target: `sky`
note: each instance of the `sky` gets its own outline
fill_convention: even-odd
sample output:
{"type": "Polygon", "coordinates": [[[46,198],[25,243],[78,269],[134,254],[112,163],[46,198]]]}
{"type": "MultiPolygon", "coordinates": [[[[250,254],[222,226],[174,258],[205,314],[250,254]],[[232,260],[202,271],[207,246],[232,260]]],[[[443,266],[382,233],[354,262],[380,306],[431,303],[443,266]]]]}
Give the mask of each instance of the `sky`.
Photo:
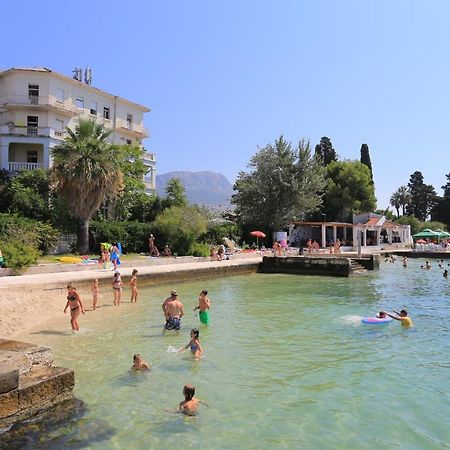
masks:
{"type": "Polygon", "coordinates": [[[424,1],[388,0],[317,0],[313,1],[215,0],[79,0],[67,3],[54,0],[42,0],[31,9],[29,1],[4,2],[1,7],[3,44],[0,54],[0,68],[43,66],[70,76],[74,67],[92,67],[94,86],[152,108],[144,119],[151,136],[144,141],[146,149],[156,154],[158,174],[179,170],[220,172],[233,184],[240,170],[248,170],[249,159],[259,150],[282,135],[295,145],[303,137],[314,147],[322,136],[328,136],[341,159],[359,160],[361,143],[369,145],[379,209],[388,207],[390,195],[400,186],[407,184],[412,173],[418,170],[423,173],[425,183],[432,184],[440,196],[450,169],[450,2],[443,0],[424,1]]]}

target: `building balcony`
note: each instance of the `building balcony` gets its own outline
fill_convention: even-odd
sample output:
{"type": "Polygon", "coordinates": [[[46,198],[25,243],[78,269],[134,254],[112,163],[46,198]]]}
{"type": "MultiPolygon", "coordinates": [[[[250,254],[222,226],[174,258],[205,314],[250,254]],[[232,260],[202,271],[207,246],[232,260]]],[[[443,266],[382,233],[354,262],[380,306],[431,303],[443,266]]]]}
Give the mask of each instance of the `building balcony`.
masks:
{"type": "Polygon", "coordinates": [[[8,170],[11,172],[16,172],[22,170],[31,170],[44,169],[45,167],[46,166],[42,163],[38,163],[18,162],[8,162],[8,170]]]}
{"type": "Polygon", "coordinates": [[[148,161],[150,163],[156,163],[156,156],[155,154],[150,152],[144,151],[143,158],[144,161],[148,161]]]}
{"type": "Polygon", "coordinates": [[[116,130],[117,132],[141,139],[149,137],[149,132],[143,125],[133,124],[135,123],[130,123],[122,119],[116,119],[116,130]]]}
{"type": "Polygon", "coordinates": [[[7,125],[0,125],[0,135],[18,136],[33,137],[48,137],[61,140],[65,138],[67,133],[65,130],[56,130],[53,128],[48,127],[30,126],[20,126],[12,124],[7,125]]]}
{"type": "Polygon", "coordinates": [[[50,95],[48,96],[20,95],[11,95],[0,97],[0,106],[6,110],[21,109],[25,108],[29,109],[49,111],[50,110],[54,110],[61,114],[65,115],[72,116],[78,113],[78,110],[74,104],[69,100],[61,101],[55,97],[50,95]]]}

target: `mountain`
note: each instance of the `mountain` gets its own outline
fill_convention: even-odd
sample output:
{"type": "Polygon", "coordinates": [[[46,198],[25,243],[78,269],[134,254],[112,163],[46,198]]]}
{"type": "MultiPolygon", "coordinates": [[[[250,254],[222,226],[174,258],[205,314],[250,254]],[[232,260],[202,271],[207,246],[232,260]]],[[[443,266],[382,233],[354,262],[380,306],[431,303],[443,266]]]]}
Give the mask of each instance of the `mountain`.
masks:
{"type": "Polygon", "coordinates": [[[156,183],[157,193],[161,196],[166,196],[165,189],[169,180],[173,178],[179,178],[184,186],[187,199],[192,203],[209,206],[220,207],[226,207],[230,206],[231,196],[233,192],[232,185],[223,174],[207,171],[200,172],[178,171],[156,175],[156,183]]]}

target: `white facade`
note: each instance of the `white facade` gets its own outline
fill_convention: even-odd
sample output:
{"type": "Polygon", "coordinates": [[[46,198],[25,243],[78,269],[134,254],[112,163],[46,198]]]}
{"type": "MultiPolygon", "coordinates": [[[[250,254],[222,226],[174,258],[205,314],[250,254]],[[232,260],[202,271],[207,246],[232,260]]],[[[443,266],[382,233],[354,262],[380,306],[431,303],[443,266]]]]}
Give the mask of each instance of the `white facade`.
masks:
{"type": "MultiPolygon", "coordinates": [[[[108,93],[82,82],[44,68],[13,68],[0,73],[0,168],[13,172],[23,169],[49,168],[51,164],[51,148],[60,143],[66,135],[66,127],[74,130],[80,118],[92,118],[112,130],[110,137],[111,143],[141,145],[143,139],[149,137],[149,132],[143,127],[143,114],[150,111],[147,107],[108,93]]],[[[153,153],[145,152],[144,161],[148,170],[145,180],[146,190],[150,192],[155,190],[155,174],[156,159],[153,153]]]]}

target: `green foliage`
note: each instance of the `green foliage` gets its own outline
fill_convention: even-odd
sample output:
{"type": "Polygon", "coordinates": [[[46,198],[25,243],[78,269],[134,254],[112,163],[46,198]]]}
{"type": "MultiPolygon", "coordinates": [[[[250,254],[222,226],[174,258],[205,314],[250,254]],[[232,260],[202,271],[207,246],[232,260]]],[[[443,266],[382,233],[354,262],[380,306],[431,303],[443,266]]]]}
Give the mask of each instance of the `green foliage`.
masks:
{"type": "Polygon", "coordinates": [[[206,232],[207,226],[207,222],[203,215],[194,207],[187,206],[183,207],[172,207],[164,210],[157,218],[154,224],[155,228],[155,236],[162,245],[169,244],[173,252],[179,255],[186,255],[190,254],[191,248],[201,235],[206,232]]]}
{"type": "Polygon", "coordinates": [[[327,167],[327,186],[324,197],[324,206],[323,211],[326,213],[329,220],[333,220],[344,221],[348,220],[352,213],[372,212],[376,205],[374,186],[371,181],[370,176],[370,172],[367,166],[358,161],[343,161],[341,162],[332,162],[327,167]]]}
{"type": "Polygon", "coordinates": [[[445,223],[438,221],[426,221],[428,222],[423,222],[421,223],[419,231],[422,231],[423,229],[428,228],[434,231],[437,230],[447,231],[447,226],[445,223]]]}
{"type": "Polygon", "coordinates": [[[444,193],[442,197],[438,197],[436,204],[432,210],[431,215],[433,220],[438,220],[445,223],[450,228],[450,173],[446,175],[447,181],[446,185],[442,186],[444,193]]]}
{"type": "Polygon", "coordinates": [[[166,191],[166,207],[185,207],[188,203],[187,199],[185,195],[185,189],[180,178],[173,177],[169,180],[166,186],[165,193],[166,191]]]}
{"type": "Polygon", "coordinates": [[[152,222],[156,219],[157,215],[163,211],[164,207],[164,203],[163,199],[156,194],[147,194],[143,192],[137,192],[132,197],[132,201],[129,206],[129,220],[132,221],[148,222],[152,222]]]}
{"type": "Polygon", "coordinates": [[[210,245],[200,242],[194,242],[191,246],[190,250],[189,251],[189,255],[199,257],[208,257],[210,254],[210,245]]]}
{"type": "MultiPolygon", "coordinates": [[[[406,225],[410,225],[411,229],[411,235],[418,233],[420,231],[422,223],[414,216],[403,215],[394,222],[399,224],[406,225]]],[[[425,228],[427,227],[422,227],[425,228]]]]}
{"type": "Polygon", "coordinates": [[[410,202],[405,210],[408,215],[415,215],[420,220],[425,221],[428,217],[435,206],[437,202],[437,195],[433,186],[425,184],[423,176],[420,171],[415,171],[410,177],[408,185],[408,189],[410,193],[410,202]]]}
{"type": "Polygon", "coordinates": [[[35,248],[40,250],[44,253],[46,253],[48,249],[56,244],[60,233],[49,224],[22,217],[14,214],[0,214],[0,236],[3,241],[16,240],[20,241],[35,248]]]}
{"type": "Polygon", "coordinates": [[[376,214],[383,215],[385,216],[387,220],[394,221],[396,220],[396,218],[394,214],[388,208],[384,209],[386,210],[378,209],[373,212],[376,214]]]}
{"type": "Polygon", "coordinates": [[[236,223],[230,222],[224,222],[222,223],[215,224],[208,226],[207,232],[200,236],[199,240],[209,244],[222,244],[225,237],[238,242],[240,235],[239,231],[239,227],[236,223]]]}
{"type": "Polygon", "coordinates": [[[324,170],[318,157],[312,157],[309,144],[305,141],[300,141],[297,148],[293,149],[290,143],[281,136],[275,142],[258,151],[251,159],[249,164],[250,172],[240,172],[234,186],[235,193],[232,198],[232,203],[236,204],[236,212],[241,223],[261,229],[277,230],[292,221],[299,220],[309,213],[316,210],[321,205],[321,193],[325,185],[324,178],[324,170]]]}
{"type": "Polygon", "coordinates": [[[360,154],[360,162],[368,167],[370,174],[372,184],[374,183],[373,178],[373,173],[370,155],[369,150],[369,148],[367,144],[363,143],[361,147],[360,154]]]}
{"type": "Polygon", "coordinates": [[[315,155],[320,158],[324,166],[328,166],[329,164],[338,160],[338,156],[332,144],[330,139],[325,136],[320,139],[320,143],[316,145],[315,150],[315,155]]]}
{"type": "Polygon", "coordinates": [[[125,221],[121,222],[115,221],[92,221],[90,227],[90,248],[93,253],[99,253],[100,245],[101,242],[120,242],[124,253],[140,253],[148,251],[148,237],[153,231],[152,225],[133,221],[125,221]]]}
{"type": "Polygon", "coordinates": [[[12,269],[16,273],[20,272],[20,270],[30,266],[31,265],[36,263],[40,253],[34,246],[19,239],[12,238],[7,240],[0,240],[0,246],[4,259],[4,266],[12,269]]]}

